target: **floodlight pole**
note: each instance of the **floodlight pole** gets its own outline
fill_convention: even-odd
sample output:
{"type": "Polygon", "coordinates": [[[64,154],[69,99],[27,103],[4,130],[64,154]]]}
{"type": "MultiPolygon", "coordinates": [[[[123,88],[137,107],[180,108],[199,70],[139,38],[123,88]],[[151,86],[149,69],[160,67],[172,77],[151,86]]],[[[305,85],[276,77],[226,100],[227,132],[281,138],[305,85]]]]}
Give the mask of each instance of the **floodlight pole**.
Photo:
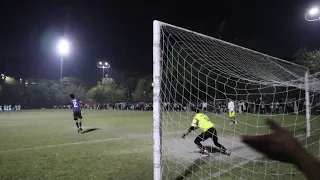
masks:
{"type": "Polygon", "coordinates": [[[63,58],[61,55],[60,62],[61,60],[60,65],[60,80],[62,83],[63,73],[63,58]]]}
{"type": "Polygon", "coordinates": [[[101,62],[101,61],[97,63],[97,67],[102,69],[103,74],[102,75],[102,79],[106,78],[105,77],[105,70],[106,68],[110,68],[110,64],[107,62],[101,62]]]}
{"type": "Polygon", "coordinates": [[[67,40],[65,39],[61,39],[59,43],[58,44],[58,48],[60,56],[60,81],[62,81],[63,77],[63,59],[69,52],[69,44],[67,40]]]}

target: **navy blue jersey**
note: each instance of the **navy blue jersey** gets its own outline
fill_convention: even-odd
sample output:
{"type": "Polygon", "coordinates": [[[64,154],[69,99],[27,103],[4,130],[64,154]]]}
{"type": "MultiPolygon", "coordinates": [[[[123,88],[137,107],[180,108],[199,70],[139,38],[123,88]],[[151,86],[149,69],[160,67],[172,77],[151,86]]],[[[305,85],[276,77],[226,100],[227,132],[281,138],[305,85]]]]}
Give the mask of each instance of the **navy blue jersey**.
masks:
{"type": "Polygon", "coordinates": [[[77,112],[81,111],[81,107],[80,100],[75,98],[76,99],[72,99],[70,102],[71,106],[72,106],[73,112],[77,112]]]}

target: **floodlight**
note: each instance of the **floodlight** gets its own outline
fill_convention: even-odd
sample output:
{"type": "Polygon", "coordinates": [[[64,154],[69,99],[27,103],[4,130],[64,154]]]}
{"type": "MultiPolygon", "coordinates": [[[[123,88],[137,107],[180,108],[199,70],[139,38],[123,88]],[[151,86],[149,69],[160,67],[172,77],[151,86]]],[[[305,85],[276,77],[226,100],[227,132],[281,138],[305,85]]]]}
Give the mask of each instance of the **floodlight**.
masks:
{"type": "Polygon", "coordinates": [[[58,48],[59,54],[63,56],[67,55],[69,53],[70,47],[69,42],[65,39],[63,39],[59,41],[58,48]]]}
{"type": "Polygon", "coordinates": [[[104,72],[106,68],[107,69],[110,68],[110,64],[108,62],[104,61],[101,61],[97,62],[97,67],[102,69],[103,74],[102,72],[103,75],[102,78],[105,78],[104,72]]]}
{"type": "Polygon", "coordinates": [[[315,15],[319,13],[319,9],[317,7],[313,7],[315,8],[311,8],[309,11],[310,16],[311,15],[315,15]]]}

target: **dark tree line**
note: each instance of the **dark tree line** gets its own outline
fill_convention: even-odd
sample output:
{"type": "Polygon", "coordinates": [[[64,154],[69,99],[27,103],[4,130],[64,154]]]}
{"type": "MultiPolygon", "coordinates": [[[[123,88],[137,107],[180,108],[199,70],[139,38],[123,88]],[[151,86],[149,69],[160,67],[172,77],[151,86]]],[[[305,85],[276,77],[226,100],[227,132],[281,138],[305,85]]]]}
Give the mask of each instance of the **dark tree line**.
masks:
{"type": "Polygon", "coordinates": [[[47,80],[37,80],[19,81],[11,77],[7,76],[1,80],[0,89],[0,105],[10,104],[12,105],[19,104],[26,108],[51,108],[55,105],[65,105],[68,103],[69,95],[72,93],[76,94],[76,97],[84,100],[87,99],[92,99],[96,104],[103,103],[115,103],[120,100],[124,99],[126,89],[116,84],[112,78],[105,78],[95,86],[88,90],[80,80],[76,78],[70,77],[63,78],[61,81],[47,80]]]}

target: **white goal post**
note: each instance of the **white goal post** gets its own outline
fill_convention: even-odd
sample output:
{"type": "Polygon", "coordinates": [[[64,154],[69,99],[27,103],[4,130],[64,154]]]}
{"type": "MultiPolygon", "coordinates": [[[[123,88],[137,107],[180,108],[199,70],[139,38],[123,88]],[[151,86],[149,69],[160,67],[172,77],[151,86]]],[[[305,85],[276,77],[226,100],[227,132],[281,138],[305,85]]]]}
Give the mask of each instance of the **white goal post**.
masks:
{"type": "MultiPolygon", "coordinates": [[[[305,123],[304,139],[310,136],[310,120],[311,108],[310,102],[317,93],[314,87],[309,84],[314,82],[310,77],[308,69],[302,66],[230,43],[192,31],[155,20],[153,24],[153,142],[153,150],[154,180],[171,179],[173,175],[182,174],[176,169],[168,174],[165,169],[173,167],[185,167],[181,171],[188,169],[187,164],[193,160],[181,152],[179,148],[188,149],[187,145],[180,144],[177,138],[183,129],[188,128],[187,124],[191,121],[188,111],[189,104],[200,106],[206,104],[205,111],[212,115],[211,121],[215,122],[223,135],[222,142],[229,142],[232,147],[239,143],[237,139],[240,134],[251,132],[249,128],[256,130],[255,134],[260,134],[260,127],[264,129],[261,117],[276,117],[282,120],[283,125],[297,129],[297,124],[305,123]],[[236,129],[231,130],[226,123],[229,119],[224,116],[224,102],[216,100],[222,97],[227,99],[231,98],[240,103],[246,104],[245,108],[239,105],[244,120],[239,122],[245,129],[240,132],[236,129]],[[172,165],[163,159],[163,150],[173,159],[172,153],[178,153],[180,157],[175,159],[176,164],[172,165]],[[169,144],[178,144],[176,149],[168,148],[168,150],[163,149],[163,139],[165,135],[169,136],[169,144]],[[296,119],[291,124],[287,124],[285,115],[290,115],[296,119]],[[233,133],[231,140],[226,137],[228,133],[233,133]],[[299,117],[304,115],[305,119],[300,121],[299,117]],[[173,104],[168,106],[164,107],[167,102],[173,104]],[[287,110],[289,106],[296,110],[287,110]],[[265,110],[267,106],[271,110],[265,110]],[[281,104],[280,98],[284,99],[281,104]],[[184,159],[183,163],[179,158],[184,159]],[[284,110],[280,111],[281,106],[284,110]]],[[[227,161],[219,158],[219,171],[215,172],[211,169],[209,173],[205,167],[201,173],[211,178],[219,176],[223,173],[244,165],[244,161],[239,165],[233,162],[232,169],[227,170],[220,165],[227,161]]],[[[207,179],[198,174],[194,174],[191,179],[207,179]]],[[[184,140],[196,148],[192,140],[184,140]]],[[[236,153],[237,158],[249,158],[241,155],[236,153]]],[[[262,162],[269,163],[268,159],[262,162]]],[[[233,176],[241,178],[238,174],[233,176]]]]}

